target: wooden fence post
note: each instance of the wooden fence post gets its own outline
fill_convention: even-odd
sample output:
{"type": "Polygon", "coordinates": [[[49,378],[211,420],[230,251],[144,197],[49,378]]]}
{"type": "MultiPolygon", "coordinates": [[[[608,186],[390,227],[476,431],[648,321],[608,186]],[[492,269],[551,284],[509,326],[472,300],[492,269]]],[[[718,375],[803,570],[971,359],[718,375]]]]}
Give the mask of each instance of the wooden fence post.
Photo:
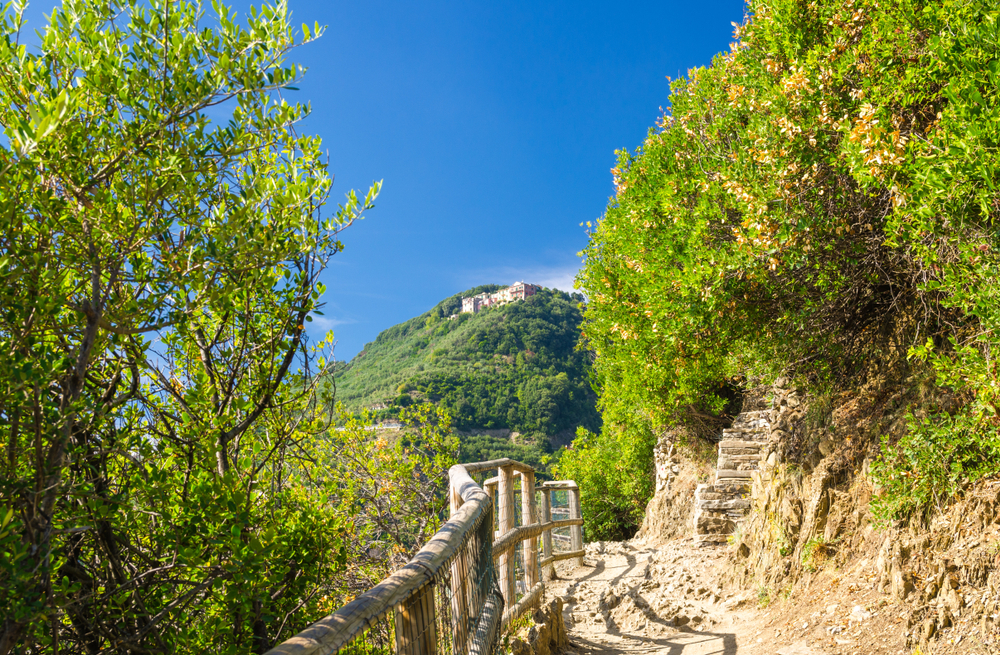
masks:
{"type": "MultiPolygon", "coordinates": [[[[569,509],[571,518],[582,518],[580,495],[580,489],[575,485],[569,491],[569,509]]],[[[575,525],[570,527],[571,537],[571,550],[576,551],[583,549],[582,526],[575,525]]],[[[577,566],[583,566],[583,556],[575,558],[577,566]]]]}
{"type": "MultiPolygon", "coordinates": [[[[452,636],[453,642],[452,651],[453,655],[464,655],[467,649],[469,617],[467,588],[469,573],[467,560],[462,556],[458,556],[451,566],[451,576],[452,636]]],[[[449,484],[450,496],[450,516],[454,517],[462,506],[463,501],[457,489],[449,484]]]]}
{"type": "Polygon", "coordinates": [[[435,616],[434,596],[435,586],[433,582],[429,582],[399,608],[395,613],[395,638],[397,655],[424,655],[437,652],[437,636],[435,616]]]}
{"type": "MultiPolygon", "coordinates": [[[[501,536],[512,530],[515,526],[514,497],[514,471],[512,466],[508,465],[500,468],[499,473],[499,486],[498,500],[499,508],[499,532],[501,536]]],[[[499,563],[500,588],[504,598],[506,608],[512,608],[516,602],[515,569],[512,550],[501,555],[499,563]]]]}
{"type": "MultiPolygon", "coordinates": [[[[537,523],[535,499],[534,470],[524,470],[520,472],[521,480],[522,524],[526,526],[537,523]]],[[[538,570],[538,539],[536,535],[523,540],[523,552],[525,593],[530,592],[539,581],[538,570]]]]}
{"type": "MultiPolygon", "coordinates": [[[[499,477],[485,480],[483,487],[489,496],[492,504],[496,507],[498,506],[499,502],[497,491],[499,477]]],[[[490,529],[494,537],[497,535],[493,532],[498,532],[499,528],[491,524],[490,529]]],[[[499,512],[494,512],[495,521],[499,521],[499,512]]]]}
{"type": "MultiPolygon", "coordinates": [[[[540,520],[543,524],[552,521],[551,504],[551,491],[543,487],[541,491],[540,516],[540,520]]],[[[545,560],[552,556],[552,538],[551,529],[543,531],[542,540],[542,559],[545,560]]],[[[554,565],[550,563],[542,571],[543,580],[555,580],[555,572],[554,565]]]]}

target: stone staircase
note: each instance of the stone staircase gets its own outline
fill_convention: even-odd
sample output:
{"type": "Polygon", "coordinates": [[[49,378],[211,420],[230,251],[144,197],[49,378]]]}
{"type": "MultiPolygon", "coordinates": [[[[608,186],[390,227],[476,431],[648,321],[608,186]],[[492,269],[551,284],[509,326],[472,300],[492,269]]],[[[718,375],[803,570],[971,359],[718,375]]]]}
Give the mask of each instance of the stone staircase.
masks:
{"type": "Polygon", "coordinates": [[[715,483],[698,485],[695,492],[695,540],[698,545],[707,546],[724,544],[746,515],[750,505],[749,496],[753,471],[760,470],[761,448],[766,445],[770,432],[769,411],[751,411],[738,414],[731,428],[723,430],[722,440],[718,444],[719,451],[715,483]]]}

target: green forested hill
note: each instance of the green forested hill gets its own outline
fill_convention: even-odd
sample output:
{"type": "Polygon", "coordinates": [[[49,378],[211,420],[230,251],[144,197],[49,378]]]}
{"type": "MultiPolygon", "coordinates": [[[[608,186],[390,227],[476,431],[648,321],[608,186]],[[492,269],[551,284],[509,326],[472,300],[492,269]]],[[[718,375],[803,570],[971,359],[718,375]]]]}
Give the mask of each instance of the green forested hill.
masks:
{"type": "MultiPolygon", "coordinates": [[[[462,297],[501,288],[488,284],[451,297],[419,316],[384,331],[349,363],[336,370],[336,397],[349,409],[374,408],[388,419],[398,407],[416,402],[435,402],[449,411],[458,430],[474,432],[485,429],[507,429],[522,434],[521,441],[548,449],[553,437],[567,438],[581,425],[594,430],[600,421],[595,405],[597,399],[590,385],[590,352],[577,349],[581,322],[580,297],[547,289],[523,301],[449,319],[460,310],[462,297]]],[[[481,438],[483,448],[489,450],[494,439],[481,438]]]]}

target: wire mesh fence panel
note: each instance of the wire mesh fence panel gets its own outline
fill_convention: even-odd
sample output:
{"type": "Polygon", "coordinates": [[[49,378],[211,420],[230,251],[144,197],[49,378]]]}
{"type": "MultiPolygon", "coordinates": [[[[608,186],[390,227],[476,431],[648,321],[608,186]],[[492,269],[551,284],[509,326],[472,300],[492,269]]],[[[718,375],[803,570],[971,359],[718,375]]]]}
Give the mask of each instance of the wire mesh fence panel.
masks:
{"type": "Polygon", "coordinates": [[[388,655],[394,652],[395,631],[393,622],[389,616],[384,616],[377,620],[357,638],[341,648],[338,652],[348,655],[388,655]]]}
{"type": "MultiPolygon", "coordinates": [[[[569,505],[569,491],[565,489],[553,489],[549,491],[551,499],[551,512],[553,520],[560,520],[572,518],[569,505]]],[[[570,552],[572,546],[571,527],[567,526],[565,527],[555,528],[551,531],[552,537],[553,552],[557,553],[570,552]]]]}

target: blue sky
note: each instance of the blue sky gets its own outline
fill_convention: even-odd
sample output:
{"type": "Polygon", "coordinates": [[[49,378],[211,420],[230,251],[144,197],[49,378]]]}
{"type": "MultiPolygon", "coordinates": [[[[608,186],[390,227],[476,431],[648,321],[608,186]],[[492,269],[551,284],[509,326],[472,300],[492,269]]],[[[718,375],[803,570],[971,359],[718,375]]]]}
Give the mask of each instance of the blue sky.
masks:
{"type": "MultiPolygon", "coordinates": [[[[742,22],[744,7],[742,0],[704,0],[700,2],[439,2],[289,0],[295,23],[328,25],[324,37],[294,53],[292,59],[310,68],[294,99],[312,102],[313,113],[301,130],[319,134],[329,151],[336,200],[351,188],[367,189],[372,180],[384,179],[383,192],[368,217],[342,234],[346,250],[335,258],[326,275],[325,318],[313,323],[317,333],[332,328],[337,338],[337,359],[350,359],[382,330],[425,311],[444,298],[478,284],[526,281],[569,290],[579,265],[578,252],[587,244],[583,223],[599,218],[612,192],[610,171],[618,148],[636,148],[667,102],[670,77],[682,76],[691,67],[706,65],[732,41],[732,22],[742,22]]],[[[31,2],[29,13],[33,29],[54,2],[31,2]]],[[[233,3],[244,14],[249,2],[233,3]]]]}
{"type": "Polygon", "coordinates": [[[381,330],[419,314],[448,296],[478,284],[526,281],[568,289],[579,266],[578,252],[587,244],[581,223],[599,218],[613,190],[610,172],[617,148],[638,146],[668,100],[668,80],[707,63],[732,42],[732,22],[742,22],[744,6],[740,0],[689,2],[291,2],[294,20],[325,23],[329,31],[317,42],[300,50],[299,61],[310,68],[299,95],[312,101],[314,111],[305,128],[321,135],[329,150],[337,195],[384,178],[383,192],[370,216],[344,234],[346,249],[329,270],[326,315],[338,339],[337,358],[350,359],[381,330]]]}

